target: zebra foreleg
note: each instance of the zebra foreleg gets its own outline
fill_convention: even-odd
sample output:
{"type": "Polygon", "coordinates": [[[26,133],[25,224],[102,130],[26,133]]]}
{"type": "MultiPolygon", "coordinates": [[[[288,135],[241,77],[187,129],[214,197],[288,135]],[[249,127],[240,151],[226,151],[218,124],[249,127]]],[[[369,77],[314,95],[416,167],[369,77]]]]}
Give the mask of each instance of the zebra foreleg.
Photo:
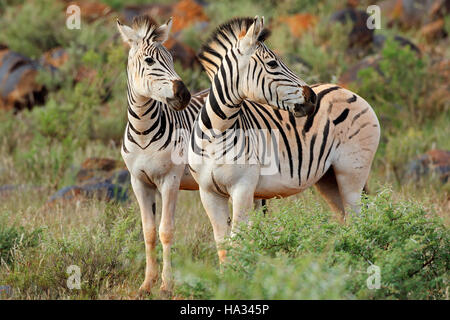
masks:
{"type": "Polygon", "coordinates": [[[133,176],[131,176],[131,184],[140,208],[142,225],[145,242],[146,258],[145,278],[139,290],[141,292],[150,292],[158,277],[158,267],[156,259],[156,253],[155,249],[157,237],[156,231],[155,218],[156,208],[155,197],[156,189],[144,183],[133,176]]]}
{"type": "Polygon", "coordinates": [[[173,242],[174,228],[174,216],[177,198],[179,191],[179,181],[171,181],[174,183],[167,183],[163,185],[161,189],[162,211],[159,229],[159,235],[163,249],[163,263],[161,291],[171,291],[172,287],[172,279],[171,256],[171,247],[173,242]]]}

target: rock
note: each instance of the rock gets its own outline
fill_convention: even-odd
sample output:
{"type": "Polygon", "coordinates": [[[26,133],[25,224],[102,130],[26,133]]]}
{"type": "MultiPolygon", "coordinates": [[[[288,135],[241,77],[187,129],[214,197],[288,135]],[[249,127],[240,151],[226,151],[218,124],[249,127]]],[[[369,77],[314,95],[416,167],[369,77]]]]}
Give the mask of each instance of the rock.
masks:
{"type": "Polygon", "coordinates": [[[146,14],[152,17],[157,21],[162,22],[170,17],[173,17],[172,31],[175,33],[197,23],[209,22],[209,20],[203,9],[202,5],[193,0],[182,0],[174,4],[158,4],[160,3],[151,4],[127,6],[121,11],[121,13],[127,23],[130,24],[135,16],[146,14]]]}
{"type": "Polygon", "coordinates": [[[114,11],[109,6],[104,3],[100,1],[88,0],[78,0],[76,1],[65,1],[67,4],[66,9],[69,5],[74,4],[80,7],[80,13],[82,18],[88,22],[92,22],[100,18],[105,17],[112,13],[114,11]]]}
{"type": "Polygon", "coordinates": [[[445,30],[445,25],[444,18],[439,18],[441,19],[436,20],[425,25],[421,28],[420,33],[429,41],[437,39],[446,37],[447,36],[447,32],[445,30]]]}
{"type": "Polygon", "coordinates": [[[124,163],[120,161],[115,160],[106,158],[88,158],[82,163],[81,167],[76,176],[76,183],[79,184],[106,181],[106,180],[111,181],[115,173],[125,169],[124,163]]]}
{"type": "Polygon", "coordinates": [[[87,184],[82,186],[71,186],[65,187],[61,189],[53,195],[52,195],[48,201],[48,204],[53,204],[57,201],[66,200],[79,200],[94,199],[106,201],[112,201],[123,202],[128,199],[128,190],[123,187],[123,186],[107,182],[102,182],[98,183],[87,184]]]}
{"type": "Polygon", "coordinates": [[[303,34],[305,32],[315,26],[318,20],[316,16],[306,13],[300,13],[293,15],[285,16],[281,16],[278,18],[276,23],[286,24],[289,28],[291,35],[299,39],[303,34]]]}
{"type": "Polygon", "coordinates": [[[181,0],[173,6],[172,14],[174,19],[172,28],[173,32],[177,32],[182,30],[192,25],[197,23],[208,22],[209,20],[203,9],[203,7],[194,0],[181,0]]]}
{"type": "Polygon", "coordinates": [[[53,49],[52,49],[43,54],[43,55],[40,60],[40,63],[45,66],[50,66],[56,68],[58,68],[68,61],[69,57],[67,53],[64,48],[58,47],[53,49]]]}
{"type": "Polygon", "coordinates": [[[0,52],[0,109],[13,110],[17,111],[26,108],[30,109],[35,105],[44,103],[47,91],[41,84],[37,83],[36,78],[38,72],[41,67],[39,63],[4,47],[0,52]]]}
{"type": "Polygon", "coordinates": [[[446,183],[449,181],[450,171],[450,151],[435,149],[433,149],[418,157],[409,162],[407,166],[407,170],[406,177],[413,180],[418,180],[426,176],[437,176],[442,183],[446,183]]]}
{"type": "MultiPolygon", "coordinates": [[[[408,47],[419,55],[421,54],[421,49],[408,39],[405,38],[401,36],[396,35],[393,39],[402,47],[408,47]]],[[[382,35],[374,35],[373,40],[373,47],[379,51],[381,51],[384,46],[386,40],[386,36],[382,35]]]]}
{"type": "MultiPolygon", "coordinates": [[[[406,29],[413,28],[417,28],[425,24],[429,24],[444,18],[450,11],[450,1],[446,0],[386,0],[379,3],[382,12],[382,16],[387,17],[388,21],[388,26],[391,27],[395,25],[406,29]]],[[[444,26],[439,23],[428,26],[428,29],[435,29],[432,31],[427,31],[436,34],[437,28],[444,32],[444,26]]]]}
{"type": "Polygon", "coordinates": [[[367,20],[370,16],[364,11],[352,8],[346,8],[335,13],[331,16],[330,20],[331,22],[346,23],[352,23],[352,28],[348,36],[349,48],[357,47],[363,47],[373,42],[373,38],[374,30],[367,27],[367,20]]]}
{"type": "Polygon", "coordinates": [[[175,62],[179,61],[184,69],[193,68],[200,65],[195,52],[192,48],[171,37],[164,44],[168,50],[169,49],[172,55],[175,62]]]}
{"type": "Polygon", "coordinates": [[[129,195],[130,175],[123,162],[111,159],[103,158],[89,158],[82,163],[81,167],[76,176],[76,184],[72,186],[68,186],[61,189],[51,196],[47,203],[51,204],[61,200],[77,200],[94,199],[106,201],[113,201],[122,202],[127,200],[129,195]]]}

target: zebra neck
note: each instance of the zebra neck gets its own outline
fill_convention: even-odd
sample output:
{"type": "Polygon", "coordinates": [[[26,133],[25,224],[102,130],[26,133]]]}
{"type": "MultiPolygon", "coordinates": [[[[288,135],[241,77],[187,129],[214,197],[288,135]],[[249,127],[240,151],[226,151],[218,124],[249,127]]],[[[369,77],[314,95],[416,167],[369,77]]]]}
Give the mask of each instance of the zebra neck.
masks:
{"type": "Polygon", "coordinates": [[[228,84],[228,86],[218,74],[215,75],[207,100],[201,114],[201,119],[204,126],[208,129],[214,129],[212,130],[222,132],[233,127],[240,112],[241,108],[241,104],[243,100],[240,96],[238,90],[234,88],[234,84],[228,84]]]}
{"type": "Polygon", "coordinates": [[[164,108],[162,108],[163,104],[156,100],[138,95],[128,86],[127,105],[127,113],[128,121],[127,130],[128,140],[144,148],[153,137],[154,135],[154,130],[158,125],[159,118],[161,117],[161,113],[164,108]]]}

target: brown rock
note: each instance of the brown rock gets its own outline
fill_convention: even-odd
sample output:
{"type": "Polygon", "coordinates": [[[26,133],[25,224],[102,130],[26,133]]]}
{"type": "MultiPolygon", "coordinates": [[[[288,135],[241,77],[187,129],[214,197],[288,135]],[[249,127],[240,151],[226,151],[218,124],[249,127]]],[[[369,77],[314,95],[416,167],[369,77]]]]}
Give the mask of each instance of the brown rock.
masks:
{"type": "Polygon", "coordinates": [[[292,36],[299,38],[308,30],[315,26],[318,20],[316,16],[306,13],[301,13],[293,15],[285,16],[280,16],[276,22],[287,25],[289,29],[292,36]]]}
{"type": "Polygon", "coordinates": [[[67,53],[63,48],[59,47],[47,51],[42,57],[41,62],[41,63],[45,65],[49,65],[58,68],[68,61],[69,57],[67,53]]]}
{"type": "MultiPolygon", "coordinates": [[[[424,24],[428,24],[445,17],[450,11],[450,1],[446,0],[386,0],[379,3],[382,13],[382,15],[388,19],[388,26],[398,25],[399,26],[406,29],[414,27],[419,27],[424,24]]],[[[433,28],[437,28],[435,24],[433,28]]],[[[442,27],[440,31],[444,31],[442,27]]]]}
{"type": "Polygon", "coordinates": [[[105,4],[100,1],[88,0],[79,0],[77,1],[65,1],[67,4],[66,8],[72,4],[76,5],[80,7],[81,15],[82,19],[87,20],[85,21],[91,22],[103,17],[107,16],[113,12],[109,6],[105,4]]]}
{"type": "Polygon", "coordinates": [[[352,28],[348,36],[348,42],[350,48],[357,47],[363,47],[373,42],[373,38],[374,30],[367,27],[367,20],[369,16],[365,11],[359,10],[352,8],[346,8],[335,13],[331,16],[330,20],[331,22],[346,23],[352,23],[352,28]]]}
{"type": "Polygon", "coordinates": [[[407,173],[407,178],[418,180],[422,177],[432,175],[436,175],[440,179],[443,184],[449,181],[450,171],[450,151],[443,150],[433,149],[420,156],[413,160],[408,164],[407,173]]]}
{"type": "Polygon", "coordinates": [[[172,28],[174,33],[175,32],[182,30],[196,23],[203,22],[208,22],[209,20],[204,11],[202,6],[193,0],[181,0],[173,6],[172,14],[174,19],[172,28]]]}
{"type": "Polygon", "coordinates": [[[436,20],[425,25],[421,28],[420,32],[428,41],[440,38],[447,36],[446,35],[444,28],[444,18],[439,18],[441,19],[436,20]]]}
{"type": "Polygon", "coordinates": [[[200,65],[195,52],[192,48],[171,37],[171,38],[163,44],[169,49],[175,61],[179,61],[184,69],[188,68],[192,68],[200,65]]]}
{"type": "Polygon", "coordinates": [[[113,159],[103,158],[88,158],[82,163],[81,167],[76,176],[76,183],[82,183],[96,177],[105,178],[109,176],[108,174],[117,169],[121,169],[125,168],[123,161],[118,161],[113,159]]]}
{"type": "Polygon", "coordinates": [[[36,82],[36,77],[40,67],[38,63],[20,54],[7,49],[0,50],[0,109],[13,110],[17,111],[26,108],[31,108],[35,105],[44,103],[45,98],[47,91],[42,85],[36,82]]]}

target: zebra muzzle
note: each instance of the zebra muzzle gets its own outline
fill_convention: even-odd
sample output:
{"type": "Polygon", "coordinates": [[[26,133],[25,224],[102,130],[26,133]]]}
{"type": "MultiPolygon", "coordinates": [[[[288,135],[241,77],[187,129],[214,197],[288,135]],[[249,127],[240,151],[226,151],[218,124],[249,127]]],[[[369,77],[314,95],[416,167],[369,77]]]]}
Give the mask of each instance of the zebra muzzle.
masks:
{"type": "Polygon", "coordinates": [[[174,97],[172,98],[167,99],[171,107],[178,111],[184,109],[189,103],[191,98],[191,94],[182,81],[178,80],[174,80],[176,81],[173,81],[173,87],[174,97]]]}
{"type": "Polygon", "coordinates": [[[299,117],[307,116],[314,113],[316,107],[317,97],[313,90],[308,86],[302,86],[304,99],[306,101],[302,104],[298,103],[294,105],[294,116],[299,117]]]}
{"type": "Polygon", "coordinates": [[[315,109],[315,104],[314,104],[310,102],[306,102],[308,103],[300,104],[295,104],[294,107],[294,112],[293,112],[295,117],[302,117],[307,116],[313,113],[315,109]]]}

